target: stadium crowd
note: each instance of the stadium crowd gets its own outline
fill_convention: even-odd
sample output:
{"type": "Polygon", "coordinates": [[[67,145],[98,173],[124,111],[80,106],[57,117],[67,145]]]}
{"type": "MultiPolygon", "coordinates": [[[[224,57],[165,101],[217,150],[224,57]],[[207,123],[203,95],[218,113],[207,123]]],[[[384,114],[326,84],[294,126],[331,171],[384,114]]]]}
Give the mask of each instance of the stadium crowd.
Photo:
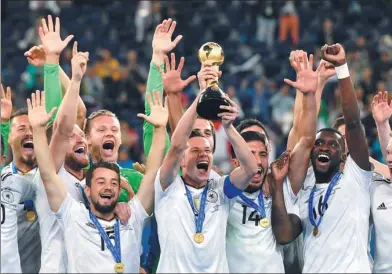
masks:
{"type": "Polygon", "coordinates": [[[392,90],[392,82],[390,18],[386,15],[392,8],[386,1],[367,3],[353,0],[312,2],[288,1],[275,2],[243,1],[128,1],[96,1],[92,4],[76,1],[9,1],[2,3],[1,170],[1,273],[70,273],[95,272],[101,273],[188,272],[320,273],[341,272],[391,273],[392,267],[389,251],[392,245],[390,213],[392,209],[392,148],[390,121],[392,110],[388,90],[392,90]],[[204,94],[218,85],[224,92],[218,116],[212,120],[205,119],[199,110],[204,94]],[[220,53],[220,45],[224,53],[224,63],[218,67],[210,56],[220,53]]]}

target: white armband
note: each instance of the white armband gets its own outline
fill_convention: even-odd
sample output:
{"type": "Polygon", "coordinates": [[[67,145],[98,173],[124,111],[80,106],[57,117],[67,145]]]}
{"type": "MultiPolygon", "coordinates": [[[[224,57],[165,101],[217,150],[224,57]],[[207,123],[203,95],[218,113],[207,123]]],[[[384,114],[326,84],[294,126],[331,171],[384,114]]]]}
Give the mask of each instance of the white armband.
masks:
{"type": "Polygon", "coordinates": [[[349,70],[347,64],[347,63],[344,64],[340,66],[336,67],[335,68],[336,74],[338,79],[342,79],[346,78],[350,76],[349,70]]]}

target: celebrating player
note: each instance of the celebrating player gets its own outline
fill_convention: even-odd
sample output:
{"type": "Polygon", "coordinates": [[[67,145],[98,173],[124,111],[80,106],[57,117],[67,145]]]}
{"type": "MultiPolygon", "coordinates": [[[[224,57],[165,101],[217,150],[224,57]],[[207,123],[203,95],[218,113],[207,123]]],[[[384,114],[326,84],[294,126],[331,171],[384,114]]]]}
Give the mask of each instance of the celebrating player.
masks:
{"type": "Polygon", "coordinates": [[[234,103],[230,99],[231,106],[220,106],[227,111],[220,114],[224,128],[233,146],[241,165],[228,176],[222,177],[218,180],[211,178],[210,173],[213,160],[211,144],[202,136],[195,134],[191,135],[193,125],[196,119],[196,108],[199,95],[182,117],[172,137],[172,142],[168,153],[157,176],[155,183],[155,212],[158,225],[158,234],[161,247],[161,259],[156,272],[228,272],[225,247],[225,233],[228,214],[236,196],[249,185],[249,181],[258,171],[255,159],[246,143],[231,124],[237,116],[237,110],[234,103]],[[181,166],[183,176],[177,175],[181,166]],[[187,252],[190,256],[184,256],[187,252]],[[193,250],[192,254],[188,253],[193,250]]]}
{"type": "Polygon", "coordinates": [[[334,65],[339,82],[341,93],[342,108],[347,127],[346,134],[347,144],[350,150],[350,154],[345,163],[343,173],[339,170],[340,164],[345,158],[345,144],[343,136],[336,130],[329,128],[322,129],[317,133],[315,143],[311,153],[312,167],[308,171],[299,196],[298,204],[301,218],[301,222],[287,213],[283,203],[277,206],[272,218],[276,220],[276,228],[281,228],[280,241],[284,242],[293,239],[296,234],[292,232],[303,228],[304,236],[304,272],[370,272],[371,269],[367,252],[368,241],[370,206],[369,186],[372,173],[365,136],[360,122],[358,105],[346,61],[344,49],[341,45],[337,44],[332,46],[325,45],[322,49],[322,58],[334,65]],[[330,243],[336,240],[337,236],[340,244],[334,245],[330,243]]]}
{"type": "Polygon", "coordinates": [[[153,203],[153,182],[163,157],[165,128],[168,117],[166,108],[162,107],[162,102],[155,92],[153,99],[149,99],[152,111],[150,116],[139,114],[138,116],[147,120],[155,126],[153,141],[152,152],[147,162],[147,169],[138,194],[128,203],[133,213],[127,225],[120,225],[114,214],[114,209],[120,193],[120,173],[119,168],[115,163],[101,162],[92,165],[87,173],[85,191],[90,203],[90,210],[73,199],[67,192],[61,178],[57,175],[47,143],[45,126],[53,114],[54,110],[47,114],[44,107],[44,94],[37,91],[32,97],[31,102],[28,98],[29,116],[33,129],[37,137],[35,144],[37,151],[37,159],[40,170],[40,174],[46,190],[49,204],[62,226],[68,259],[67,272],[117,272],[136,273],[139,269],[139,263],[141,236],[144,221],[152,211],[153,203]]]}

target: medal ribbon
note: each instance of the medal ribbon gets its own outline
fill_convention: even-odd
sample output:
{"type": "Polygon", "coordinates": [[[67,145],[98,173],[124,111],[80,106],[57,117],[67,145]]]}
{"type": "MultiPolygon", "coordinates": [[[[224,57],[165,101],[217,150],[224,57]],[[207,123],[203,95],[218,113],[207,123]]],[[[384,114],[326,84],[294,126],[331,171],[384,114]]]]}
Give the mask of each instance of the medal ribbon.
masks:
{"type": "Polygon", "coordinates": [[[262,189],[260,192],[258,196],[259,205],[247,197],[242,193],[239,196],[247,205],[253,208],[260,214],[261,218],[262,219],[266,218],[265,207],[264,202],[262,189]]]}
{"type": "Polygon", "coordinates": [[[312,225],[312,226],[317,227],[320,225],[323,217],[324,211],[325,213],[327,203],[334,187],[336,185],[340,178],[341,173],[337,172],[332,179],[328,187],[323,201],[322,202],[321,209],[322,215],[321,213],[320,217],[317,222],[314,220],[313,211],[313,201],[316,188],[316,185],[313,187],[309,197],[308,208],[308,210],[309,220],[312,225]]]}
{"type": "Polygon", "coordinates": [[[185,189],[186,191],[186,195],[193,211],[195,217],[196,229],[196,233],[201,233],[203,228],[203,224],[205,217],[205,210],[207,193],[208,187],[208,182],[206,185],[203,190],[201,197],[200,208],[199,207],[199,212],[198,214],[192,198],[192,194],[184,182],[185,189]]]}
{"type": "Polygon", "coordinates": [[[98,230],[105,243],[107,247],[110,251],[112,255],[116,262],[117,263],[121,263],[121,252],[120,237],[119,220],[117,219],[114,227],[115,237],[115,246],[113,246],[113,245],[107,233],[106,233],[94,214],[90,211],[89,212],[90,218],[98,230]]]}
{"type": "MultiPolygon", "coordinates": [[[[27,212],[31,211],[35,211],[33,210],[35,209],[33,200],[26,200],[22,203],[24,206],[24,210],[29,211],[27,212]]],[[[19,174],[19,173],[14,163],[15,162],[11,162],[11,167],[13,175],[14,174],[19,174]]]]}

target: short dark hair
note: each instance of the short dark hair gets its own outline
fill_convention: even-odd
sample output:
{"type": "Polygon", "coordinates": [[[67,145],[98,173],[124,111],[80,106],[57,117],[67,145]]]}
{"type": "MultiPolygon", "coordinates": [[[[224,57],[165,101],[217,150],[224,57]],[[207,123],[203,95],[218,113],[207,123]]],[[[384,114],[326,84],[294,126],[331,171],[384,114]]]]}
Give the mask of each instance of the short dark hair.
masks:
{"type": "Polygon", "coordinates": [[[343,116],[339,116],[339,117],[335,119],[335,120],[332,124],[332,128],[336,130],[338,130],[340,126],[345,125],[344,117],[343,116]]]}
{"type": "Polygon", "coordinates": [[[104,110],[99,110],[91,113],[86,120],[85,125],[84,131],[87,136],[89,134],[91,129],[90,127],[92,120],[93,120],[98,117],[105,116],[113,117],[114,118],[118,120],[117,116],[112,112],[108,110],[102,109],[104,110]]]}
{"type": "MultiPolygon", "coordinates": [[[[267,139],[266,135],[260,133],[255,131],[248,131],[241,133],[241,136],[247,143],[253,141],[261,141],[265,146],[266,144],[267,139]]],[[[236,158],[236,155],[233,147],[231,144],[231,154],[232,158],[236,158]]]]}
{"type": "Polygon", "coordinates": [[[259,121],[259,120],[252,118],[247,118],[249,119],[245,119],[242,121],[240,123],[236,128],[239,133],[240,133],[247,128],[251,127],[252,126],[257,126],[261,128],[265,133],[265,138],[266,136],[267,140],[270,140],[266,126],[259,121]]]}
{"type": "Polygon", "coordinates": [[[202,119],[207,121],[211,127],[211,133],[213,137],[213,146],[212,150],[214,154],[216,147],[216,133],[214,125],[212,122],[212,121],[205,119],[199,116],[198,115],[197,119],[202,119]]]}
{"type": "Polygon", "coordinates": [[[189,139],[196,137],[201,137],[205,138],[199,129],[193,129],[189,137],[189,139]]]}
{"type": "Polygon", "coordinates": [[[340,136],[342,141],[341,144],[344,151],[345,151],[346,148],[345,147],[344,137],[337,129],[333,128],[323,128],[319,130],[318,130],[316,134],[317,135],[318,133],[326,131],[326,132],[330,132],[338,134],[338,136],[340,136]]]}
{"type": "Polygon", "coordinates": [[[14,113],[13,112],[10,118],[10,124],[14,118],[19,116],[28,115],[28,109],[26,108],[19,108],[21,109],[17,109],[14,113]]]}
{"type": "Polygon", "coordinates": [[[115,171],[118,175],[118,179],[120,183],[120,170],[119,166],[115,163],[108,162],[104,161],[98,161],[100,162],[93,163],[88,170],[86,176],[86,185],[90,187],[91,187],[91,182],[93,175],[94,171],[99,168],[104,168],[115,171]]]}

